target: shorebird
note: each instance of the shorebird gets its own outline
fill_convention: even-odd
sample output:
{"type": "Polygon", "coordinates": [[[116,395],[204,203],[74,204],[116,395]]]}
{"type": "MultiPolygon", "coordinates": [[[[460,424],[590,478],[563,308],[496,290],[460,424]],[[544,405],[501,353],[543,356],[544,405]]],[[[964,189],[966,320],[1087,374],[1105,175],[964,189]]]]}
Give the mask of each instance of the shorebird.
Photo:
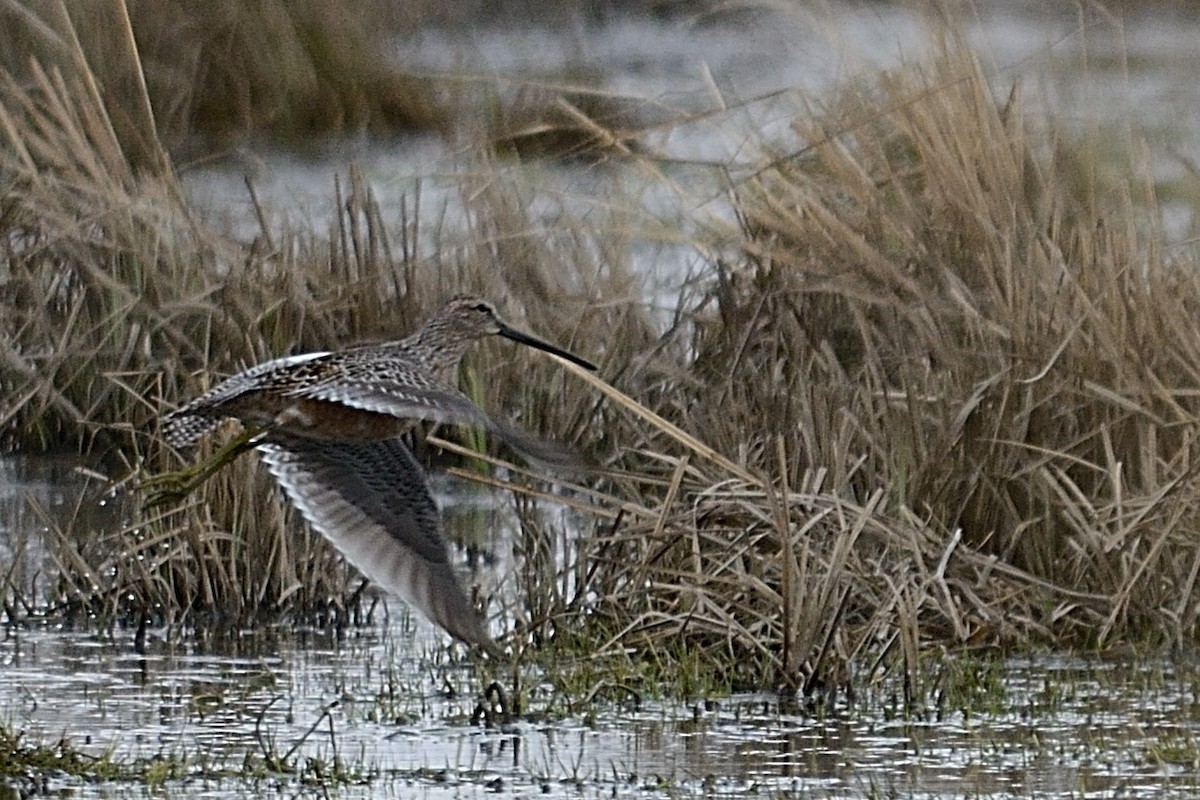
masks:
{"type": "Polygon", "coordinates": [[[500,318],[492,305],[476,297],[458,296],[440,309],[417,332],[399,341],[274,359],[236,374],[163,418],[163,435],[169,444],[184,453],[229,417],[239,420],[246,430],[199,469],[184,494],[245,449],[256,448],[267,467],[302,516],[370,580],[401,597],[450,634],[464,642],[494,651],[492,639],[457,580],[425,473],[400,437],[419,420],[484,427],[531,460],[578,469],[581,460],[566,448],[491,418],[455,387],[459,362],[472,343],[494,334],[550,353],[593,371],[594,364],[511,326],[500,318]]]}

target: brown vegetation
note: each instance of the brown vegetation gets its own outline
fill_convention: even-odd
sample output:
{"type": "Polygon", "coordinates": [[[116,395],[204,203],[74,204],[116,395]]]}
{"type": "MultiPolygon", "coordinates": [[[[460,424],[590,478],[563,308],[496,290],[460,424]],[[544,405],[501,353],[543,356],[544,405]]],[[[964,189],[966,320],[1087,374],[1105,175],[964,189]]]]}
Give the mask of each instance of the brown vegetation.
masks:
{"type": "Polygon", "coordinates": [[[50,3],[19,13],[11,8],[3,16],[9,35],[0,51],[0,61],[11,74],[27,78],[31,53],[44,67],[78,68],[77,53],[86,58],[88,70],[105,99],[121,142],[146,144],[146,123],[141,111],[127,118],[122,111],[139,109],[144,96],[150,101],[161,138],[173,152],[190,144],[197,133],[217,139],[263,133],[285,140],[305,135],[437,129],[447,120],[435,83],[403,75],[388,54],[389,37],[400,31],[402,21],[393,2],[337,3],[271,0],[248,3],[229,0],[199,4],[168,0],[86,0],[82,2],[50,3]]]}
{"type": "MultiPolygon", "coordinates": [[[[306,231],[263,231],[254,247],[242,247],[206,229],[183,202],[169,174],[135,174],[122,157],[109,106],[79,72],[0,85],[3,248],[0,423],[17,446],[118,444],[125,456],[156,469],[169,465],[153,423],[160,411],[201,390],[209,376],[281,353],[406,332],[442,296],[461,287],[509,298],[530,329],[600,362],[603,382],[519,352],[511,360],[476,358],[469,372],[540,428],[566,434],[614,471],[601,486],[579,487],[576,504],[596,521],[564,577],[524,582],[528,626],[513,641],[553,641],[602,653],[637,651],[663,661],[698,651],[729,681],[841,680],[843,665],[902,662],[916,681],[921,650],[932,644],[1194,642],[1200,557],[1195,431],[1200,343],[1200,273],[1162,251],[1152,195],[1140,185],[1096,185],[1085,152],[1031,134],[1018,90],[999,104],[966,49],[950,48],[924,70],[902,69],[794,128],[807,145],[799,155],[770,160],[732,195],[740,229],[714,229],[710,278],[697,296],[682,297],[677,323],[662,335],[641,305],[619,241],[564,218],[561,238],[537,233],[518,198],[497,181],[463,187],[475,216],[471,241],[424,252],[414,231],[423,221],[399,210],[400,243],[361,180],[337,198],[338,226],[328,242],[306,231]]],[[[317,540],[294,537],[254,464],[244,460],[217,478],[199,501],[99,542],[66,530],[58,540],[63,596],[101,604],[110,614],[218,611],[242,618],[266,609],[308,610],[348,604],[358,586],[317,540]]]]}
{"type": "MultiPolygon", "coordinates": [[[[476,76],[419,74],[397,61],[394,40],[414,33],[424,21],[445,16],[421,3],[260,0],[252,3],[228,0],[200,4],[171,0],[71,0],[0,9],[7,35],[0,47],[0,66],[22,85],[38,81],[38,72],[60,70],[87,82],[103,101],[122,153],[135,168],[160,168],[162,147],[179,157],[207,156],[251,136],[267,136],[281,146],[356,134],[387,135],[434,131],[461,142],[488,141],[500,152],[530,157],[591,155],[597,152],[623,152],[639,116],[636,104],[606,92],[597,77],[575,69],[558,76],[476,76]]],[[[564,15],[582,13],[564,3],[564,15]]]]}
{"type": "Polygon", "coordinates": [[[1200,505],[1195,428],[1200,340],[1200,277],[1195,264],[1167,259],[1154,223],[1155,201],[1144,187],[1087,183],[1087,152],[1049,151],[1030,134],[1018,90],[1000,105],[968,52],[952,48],[924,72],[900,71],[817,118],[794,123],[808,146],[801,155],[774,162],[737,190],[741,259],[715,271],[711,292],[691,310],[689,382],[674,382],[654,400],[655,410],[695,432],[720,453],[739,454],[748,476],[656,439],[646,449],[676,455],[667,498],[593,542],[593,589],[606,600],[614,642],[690,640],[719,653],[783,669],[817,659],[836,677],[840,665],[892,648],[916,676],[918,648],[927,641],[990,645],[1027,641],[1190,643],[1197,633],[1200,505]]]}

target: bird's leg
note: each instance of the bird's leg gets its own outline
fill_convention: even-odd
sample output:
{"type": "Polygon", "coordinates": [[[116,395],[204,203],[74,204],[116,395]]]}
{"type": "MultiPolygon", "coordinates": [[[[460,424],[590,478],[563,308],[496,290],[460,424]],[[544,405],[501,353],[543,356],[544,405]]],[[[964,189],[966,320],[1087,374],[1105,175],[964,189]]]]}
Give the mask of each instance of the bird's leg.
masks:
{"type": "Polygon", "coordinates": [[[140,491],[149,493],[143,508],[151,508],[180,501],[244,452],[252,448],[257,444],[261,434],[271,426],[248,427],[208,457],[180,470],[161,473],[143,480],[138,487],[140,491]]]}
{"type": "Polygon", "coordinates": [[[485,727],[490,728],[507,723],[511,720],[511,716],[506,693],[500,683],[494,681],[485,688],[484,693],[479,699],[471,718],[472,724],[481,724],[485,727]]]}

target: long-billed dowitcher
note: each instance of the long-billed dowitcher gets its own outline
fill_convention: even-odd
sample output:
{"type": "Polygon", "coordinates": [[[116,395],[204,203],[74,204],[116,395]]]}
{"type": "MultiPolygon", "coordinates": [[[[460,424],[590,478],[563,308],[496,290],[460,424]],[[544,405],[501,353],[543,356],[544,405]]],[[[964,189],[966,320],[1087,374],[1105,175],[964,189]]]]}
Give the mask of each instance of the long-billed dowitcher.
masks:
{"type": "Polygon", "coordinates": [[[554,464],[571,465],[567,449],[492,419],[454,386],[459,363],[471,344],[493,334],[554,354],[591,370],[596,368],[583,359],[502,322],[492,305],[476,297],[457,297],[435,313],[417,332],[400,341],[274,359],[234,375],[164,418],[163,433],[169,444],[185,452],[228,417],[241,420],[247,432],[223,453],[222,465],[244,449],[256,448],[274,477],[311,526],[331,541],[355,567],[378,585],[401,596],[452,635],[468,643],[491,649],[492,641],[455,577],[425,474],[400,437],[418,420],[481,426],[493,432],[528,457],[554,464]]]}

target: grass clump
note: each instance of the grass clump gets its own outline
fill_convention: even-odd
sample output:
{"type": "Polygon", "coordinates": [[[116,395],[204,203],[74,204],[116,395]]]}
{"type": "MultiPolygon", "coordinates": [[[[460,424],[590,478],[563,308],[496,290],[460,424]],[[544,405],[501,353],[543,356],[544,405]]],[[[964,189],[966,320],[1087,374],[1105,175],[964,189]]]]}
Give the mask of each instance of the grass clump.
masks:
{"type": "MultiPolygon", "coordinates": [[[[1195,530],[1200,506],[1195,470],[1200,280],[1195,264],[1163,252],[1152,193],[1136,184],[1090,182],[1086,157],[1031,133],[1019,88],[998,99],[967,49],[949,46],[929,65],[884,74],[874,86],[844,93],[841,104],[793,126],[806,145],[799,155],[773,159],[734,192],[739,232],[720,231],[723,256],[674,343],[688,359],[685,382],[625,385],[657,412],[638,472],[662,477],[651,504],[649,484],[620,493],[641,498],[615,530],[589,540],[589,590],[604,600],[593,610],[616,632],[606,646],[667,649],[687,640],[717,661],[767,657],[777,678],[811,689],[843,679],[846,664],[887,663],[880,653],[899,655],[918,699],[922,644],[931,641],[990,646],[1047,641],[1082,644],[1193,642],[1197,630],[1195,530]],[[735,463],[726,463],[670,429],[671,421],[735,463]]],[[[605,421],[610,435],[637,442],[614,416],[605,421]]]]}
{"type": "Polygon", "coordinates": [[[525,160],[544,158],[559,160],[597,161],[606,156],[626,157],[639,150],[637,130],[644,125],[642,104],[633,98],[623,97],[603,88],[603,78],[592,71],[577,70],[558,79],[549,81],[526,78],[519,82],[514,96],[499,103],[492,119],[485,120],[483,137],[497,154],[515,156],[525,160]]]}
{"type": "Polygon", "coordinates": [[[304,736],[283,753],[272,731],[257,730],[259,753],[246,753],[239,762],[235,756],[214,756],[202,752],[161,755],[145,758],[119,757],[108,751],[92,754],[81,749],[65,736],[52,744],[35,740],[34,736],[0,725],[0,776],[35,794],[49,791],[47,781],[63,784],[78,782],[138,785],[148,787],[168,788],[182,781],[196,781],[256,783],[293,783],[300,786],[327,788],[331,787],[367,785],[379,776],[378,771],[357,760],[345,760],[336,755],[336,741],[333,758],[300,754],[298,750],[328,718],[327,710],[304,736]]]}
{"type": "Polygon", "coordinates": [[[47,791],[42,783],[52,776],[60,779],[94,781],[143,781],[154,784],[183,777],[183,764],[167,759],[152,759],[145,761],[124,761],[114,757],[111,753],[91,754],[82,751],[65,736],[52,744],[36,740],[31,736],[0,723],[0,777],[28,784],[35,792],[47,791]]]}

